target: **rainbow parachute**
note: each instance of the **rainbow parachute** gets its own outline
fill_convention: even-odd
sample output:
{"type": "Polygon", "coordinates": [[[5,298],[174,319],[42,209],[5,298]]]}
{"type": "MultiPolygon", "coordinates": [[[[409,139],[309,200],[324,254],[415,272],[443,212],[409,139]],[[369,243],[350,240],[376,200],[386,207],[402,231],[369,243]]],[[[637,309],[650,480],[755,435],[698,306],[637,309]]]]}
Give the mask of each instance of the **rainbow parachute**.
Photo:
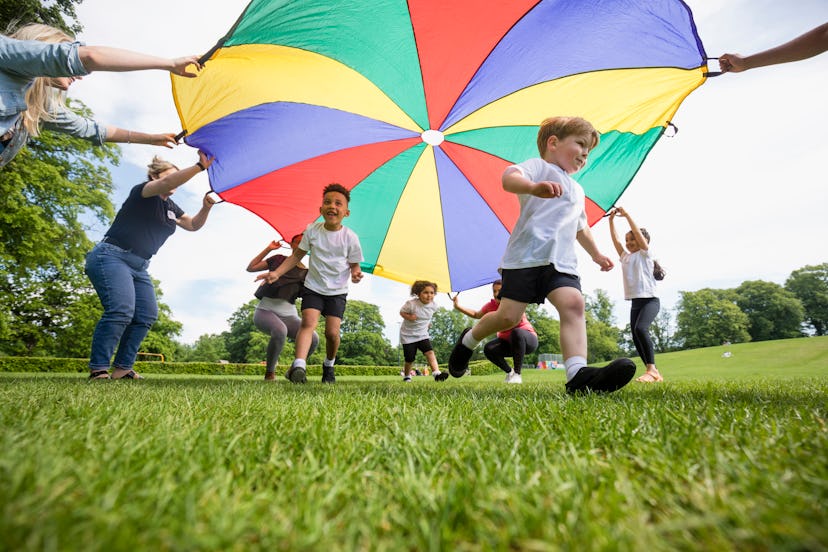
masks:
{"type": "Polygon", "coordinates": [[[351,189],[351,216],[344,221],[359,234],[365,255],[364,271],[405,282],[421,279],[435,280],[442,289],[467,290],[492,281],[518,213],[517,197],[501,190],[500,175],[506,166],[538,155],[535,143],[538,124],[549,115],[579,115],[592,122],[602,135],[587,167],[574,176],[587,190],[589,221],[594,224],[621,195],[687,95],[705,81],[706,56],[688,7],[678,0],[625,1],[477,0],[344,0],[340,2],[253,0],[227,35],[212,50],[200,75],[196,79],[173,78],[173,93],[188,143],[217,157],[209,172],[211,186],[222,198],[258,214],[287,239],[318,218],[322,187],[336,181],[351,189]]]}

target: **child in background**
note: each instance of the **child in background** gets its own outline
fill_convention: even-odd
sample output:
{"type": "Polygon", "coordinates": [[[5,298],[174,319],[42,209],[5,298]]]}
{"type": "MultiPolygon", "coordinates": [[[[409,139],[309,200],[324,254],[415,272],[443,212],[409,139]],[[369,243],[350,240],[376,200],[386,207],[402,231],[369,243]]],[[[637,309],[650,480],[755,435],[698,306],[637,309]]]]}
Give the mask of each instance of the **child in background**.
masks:
{"type": "Polygon", "coordinates": [[[432,371],[435,381],[445,381],[448,377],[448,373],[441,373],[429,337],[428,330],[434,313],[438,308],[434,300],[437,290],[437,283],[419,280],[414,282],[411,288],[411,298],[401,307],[400,314],[403,319],[400,329],[400,340],[403,350],[404,359],[403,382],[411,382],[411,377],[414,372],[413,364],[418,350],[423,353],[432,371]]]}
{"type": "MultiPolygon", "coordinates": [[[[308,269],[300,263],[273,284],[262,283],[254,294],[260,301],[254,312],[253,322],[256,328],[270,336],[266,352],[266,365],[265,380],[272,381],[276,379],[275,368],[288,336],[295,341],[301,325],[301,320],[296,311],[295,302],[301,292],[308,269]]],[[[252,259],[247,267],[247,272],[256,272],[275,269],[288,257],[278,254],[265,258],[271,252],[280,249],[280,242],[272,241],[266,248],[252,259]]],[[[319,339],[315,331],[311,336],[312,340],[308,354],[310,357],[317,348],[319,339]]],[[[303,234],[296,234],[289,242],[291,250],[295,250],[301,241],[303,234]]]]}
{"type": "MultiPolygon", "coordinates": [[[[528,320],[524,312],[519,323],[513,328],[498,332],[496,338],[490,341],[484,345],[484,354],[488,360],[506,372],[505,383],[522,384],[522,365],[526,354],[530,354],[538,348],[538,338],[534,328],[528,320]],[[510,367],[504,358],[512,356],[514,368],[510,367]]],[[[458,305],[459,293],[452,298],[455,309],[472,318],[479,319],[489,312],[496,311],[500,303],[500,291],[502,287],[502,280],[497,280],[492,283],[493,298],[476,312],[458,305]]]]}
{"type": "Polygon", "coordinates": [[[609,212],[609,223],[610,235],[621,262],[625,299],[631,301],[630,326],[635,347],[646,367],[646,372],[636,380],[645,383],[662,382],[663,378],[656,367],[654,355],[654,346],[648,329],[660,311],[660,302],[656,294],[656,281],[664,278],[664,270],[653,257],[649,247],[650,237],[646,229],[639,227],[622,207],[616,207],[609,212]],[[626,218],[631,229],[625,236],[626,249],[621,243],[617,235],[614,222],[616,216],[626,218]]]}
{"type": "Polygon", "coordinates": [[[308,224],[298,248],[274,270],[260,275],[255,279],[272,283],[298,264],[307,253],[311,252],[307,275],[301,295],[302,323],[296,338],[296,350],[295,359],[285,376],[293,383],[306,383],[306,363],[314,332],[320,316],[325,316],[326,358],[323,364],[322,383],[335,383],[335,358],[340,342],[340,326],[345,311],[349,280],[354,283],[361,281],[363,274],[360,267],[363,257],[359,238],[352,230],[342,225],[342,220],[350,214],[349,207],[350,193],[342,184],[333,183],[323,188],[323,200],[319,210],[325,221],[308,224]]]}
{"type": "Polygon", "coordinates": [[[448,366],[451,376],[460,377],[465,373],[474,348],[488,335],[511,328],[518,324],[529,302],[542,304],[547,298],[559,312],[561,349],[565,360],[568,393],[596,392],[603,393],[615,391],[628,383],[635,373],[635,365],[629,358],[616,359],[604,368],[587,366],[587,345],[585,303],[581,290],[574,244],[578,242],[604,272],[613,269],[613,262],[599,251],[587,223],[584,188],[569,176],[585,166],[588,154],[598,144],[599,134],[589,122],[579,117],[555,117],[544,120],[540,126],[537,141],[540,157],[507,167],[502,176],[503,189],[517,195],[520,206],[520,214],[509,239],[501,265],[503,284],[500,294],[501,300],[498,309],[485,315],[470,329],[464,330],[450,355],[448,366]]]}

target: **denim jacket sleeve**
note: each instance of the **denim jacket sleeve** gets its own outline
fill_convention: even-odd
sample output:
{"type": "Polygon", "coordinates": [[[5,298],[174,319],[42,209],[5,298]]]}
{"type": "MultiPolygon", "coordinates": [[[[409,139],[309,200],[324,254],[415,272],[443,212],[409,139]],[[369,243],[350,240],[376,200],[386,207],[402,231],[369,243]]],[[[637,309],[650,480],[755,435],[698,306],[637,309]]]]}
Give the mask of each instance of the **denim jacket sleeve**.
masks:
{"type": "Polygon", "coordinates": [[[53,44],[35,40],[29,41],[16,40],[0,35],[0,72],[19,77],[29,80],[36,77],[84,76],[88,74],[79,57],[80,42],[62,43],[53,44]]]}
{"type": "Polygon", "coordinates": [[[102,145],[106,140],[107,135],[105,125],[91,119],[79,116],[74,112],[67,108],[61,108],[55,113],[51,114],[51,120],[46,119],[42,121],[42,127],[49,130],[54,130],[75,136],[89,141],[98,146],[102,145]]]}

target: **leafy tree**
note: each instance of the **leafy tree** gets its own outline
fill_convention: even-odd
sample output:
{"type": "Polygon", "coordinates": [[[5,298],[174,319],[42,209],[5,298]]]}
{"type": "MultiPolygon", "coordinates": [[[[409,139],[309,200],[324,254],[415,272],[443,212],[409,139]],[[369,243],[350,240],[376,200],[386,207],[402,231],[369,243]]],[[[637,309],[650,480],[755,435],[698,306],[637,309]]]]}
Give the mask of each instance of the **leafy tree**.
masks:
{"type": "Polygon", "coordinates": [[[749,319],[735,303],[735,294],[731,291],[706,288],[695,292],[681,292],[681,297],[677,306],[677,327],[676,337],[684,348],[698,348],[719,345],[726,341],[735,342],[750,342],[750,335],[748,331],[749,319]]]}
{"type": "Polygon", "coordinates": [[[758,281],[744,281],[736,290],[737,297],[736,302],[737,306],[748,316],[749,322],[748,330],[753,341],[759,341],[799,337],[803,334],[800,329],[804,320],[804,308],[798,298],[778,284],[772,282],[758,281]]]}
{"type": "Polygon", "coordinates": [[[83,27],[77,20],[75,4],[80,4],[83,0],[53,0],[46,2],[39,0],[0,0],[0,31],[5,32],[10,24],[17,25],[32,23],[43,23],[60,28],[72,34],[78,34],[83,27]],[[64,18],[68,18],[73,21],[69,24],[64,18]]]}
{"type": "Polygon", "coordinates": [[[340,328],[343,335],[362,331],[382,335],[385,325],[378,306],[365,302],[357,300],[348,300],[340,328]]]}
{"type": "Polygon", "coordinates": [[[585,295],[585,309],[587,313],[591,314],[594,320],[598,321],[610,326],[615,326],[615,318],[613,312],[614,304],[606,291],[596,288],[594,297],[588,294],[585,295]]]}
{"type": "MultiPolygon", "coordinates": [[[[337,356],[337,363],[355,365],[394,365],[396,357],[396,353],[388,340],[383,334],[385,325],[378,306],[366,302],[355,300],[348,300],[340,329],[341,340],[337,356]]],[[[324,353],[324,333],[321,333],[320,348],[324,353]]]]}
{"type": "MultiPolygon", "coordinates": [[[[258,299],[252,299],[234,312],[228,321],[230,327],[229,332],[226,332],[225,347],[229,357],[229,362],[240,363],[249,362],[251,356],[250,352],[251,346],[251,341],[255,343],[257,338],[261,336],[268,340],[268,336],[266,336],[255,327],[253,323],[253,314],[258,303],[258,299]]],[[[264,359],[264,354],[260,354],[254,362],[264,359]]]]}
{"type": "Polygon", "coordinates": [[[823,263],[819,265],[809,265],[792,272],[785,284],[785,288],[799,298],[804,308],[804,318],[818,336],[828,335],[828,263],[823,263]]]}
{"type": "MultiPolygon", "coordinates": [[[[106,225],[114,215],[114,209],[109,197],[113,187],[106,163],[117,164],[120,160],[120,150],[114,146],[95,147],[85,141],[62,133],[44,132],[19,153],[0,173],[0,272],[22,275],[49,264],[60,268],[68,263],[80,263],[92,244],[85,234],[84,218],[90,215],[106,225]]],[[[88,110],[80,109],[88,115],[88,110]]]]}
{"type": "Polygon", "coordinates": [[[181,361],[188,362],[217,362],[221,360],[227,360],[229,356],[225,346],[226,332],[221,334],[205,334],[199,337],[193,345],[181,344],[176,354],[176,358],[181,361]]]}
{"type": "Polygon", "coordinates": [[[71,356],[84,357],[88,355],[92,331],[101,311],[96,297],[84,275],[78,268],[70,265],[63,270],[50,266],[34,270],[31,274],[9,277],[0,282],[0,294],[2,298],[4,318],[7,320],[0,353],[21,356],[71,356]]]}

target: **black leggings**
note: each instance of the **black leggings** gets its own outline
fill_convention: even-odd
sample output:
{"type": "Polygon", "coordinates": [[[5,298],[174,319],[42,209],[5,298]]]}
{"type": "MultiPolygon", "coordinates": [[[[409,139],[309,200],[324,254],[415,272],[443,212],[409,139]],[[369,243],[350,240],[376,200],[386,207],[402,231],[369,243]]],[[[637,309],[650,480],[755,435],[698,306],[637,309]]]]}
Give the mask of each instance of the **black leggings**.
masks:
{"type": "Polygon", "coordinates": [[[649,327],[655,319],[660,309],[660,302],[658,298],[655,297],[651,298],[640,298],[632,299],[632,304],[630,318],[630,324],[633,341],[636,349],[640,357],[645,364],[655,364],[654,347],[649,331],[649,327]]]}
{"type": "Polygon", "coordinates": [[[512,330],[508,340],[496,338],[486,343],[483,350],[484,354],[489,361],[496,365],[504,371],[508,373],[512,371],[504,357],[513,357],[514,371],[520,375],[525,354],[533,353],[538,348],[538,339],[536,334],[527,330],[517,328],[512,330]]]}

